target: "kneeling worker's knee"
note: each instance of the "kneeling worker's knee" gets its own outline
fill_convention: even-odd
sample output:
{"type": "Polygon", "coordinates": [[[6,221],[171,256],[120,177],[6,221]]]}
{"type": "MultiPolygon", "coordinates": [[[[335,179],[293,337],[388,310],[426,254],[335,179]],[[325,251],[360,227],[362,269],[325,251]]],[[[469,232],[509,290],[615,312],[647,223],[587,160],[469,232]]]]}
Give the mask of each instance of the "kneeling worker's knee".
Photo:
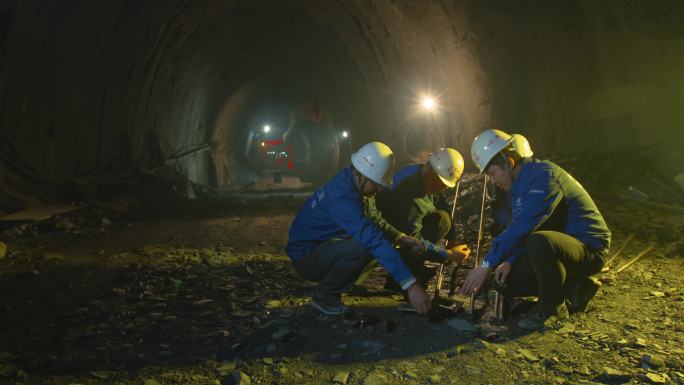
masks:
{"type": "Polygon", "coordinates": [[[546,255],[551,251],[551,245],[547,237],[539,233],[532,233],[527,237],[526,242],[526,247],[529,259],[533,259],[546,255]]]}
{"type": "Polygon", "coordinates": [[[445,237],[448,233],[451,227],[451,222],[450,215],[446,211],[438,210],[426,215],[423,219],[423,233],[424,237],[432,242],[435,242],[445,237]]]}

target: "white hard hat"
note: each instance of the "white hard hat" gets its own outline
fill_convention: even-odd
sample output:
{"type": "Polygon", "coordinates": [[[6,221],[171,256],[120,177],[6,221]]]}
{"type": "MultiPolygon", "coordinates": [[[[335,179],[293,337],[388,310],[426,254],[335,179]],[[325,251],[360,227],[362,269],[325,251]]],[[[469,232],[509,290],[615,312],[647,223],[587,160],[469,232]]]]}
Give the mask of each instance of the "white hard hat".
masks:
{"type": "Polygon", "coordinates": [[[500,130],[492,129],[484,131],[475,138],[471,147],[471,157],[479,169],[481,174],[484,171],[487,165],[493,157],[509,145],[513,139],[510,135],[500,130]]]}
{"type": "Polygon", "coordinates": [[[453,187],[456,185],[456,181],[460,178],[464,168],[464,161],[462,155],[457,151],[451,148],[442,148],[429,155],[428,161],[439,177],[442,182],[448,187],[453,187]]]}
{"type": "Polygon", "coordinates": [[[533,156],[533,152],[530,145],[528,140],[523,135],[519,134],[511,134],[512,140],[511,144],[514,150],[519,156],[524,158],[533,156]]]}
{"type": "Polygon", "coordinates": [[[374,182],[386,188],[390,188],[392,183],[391,177],[395,164],[395,158],[391,149],[385,144],[378,142],[370,142],[362,147],[351,156],[351,161],[355,169],[374,182]]]}

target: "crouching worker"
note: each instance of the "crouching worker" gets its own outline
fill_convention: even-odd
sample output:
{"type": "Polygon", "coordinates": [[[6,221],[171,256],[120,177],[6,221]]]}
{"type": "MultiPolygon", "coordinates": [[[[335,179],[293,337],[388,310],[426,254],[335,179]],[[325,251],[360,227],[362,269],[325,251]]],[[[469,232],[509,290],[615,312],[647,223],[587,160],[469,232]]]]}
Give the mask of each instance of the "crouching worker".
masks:
{"type": "Polygon", "coordinates": [[[563,289],[568,279],[574,279],[581,283],[572,295],[571,302],[576,309],[583,310],[599,288],[589,277],[601,271],[610,245],[611,234],[601,214],[586,190],[567,172],[552,162],[523,157],[512,147],[512,136],[498,130],[487,130],[476,138],[472,145],[471,156],[481,172],[486,172],[493,184],[511,194],[512,210],[511,222],[502,233],[493,240],[492,247],[480,266],[476,266],[469,274],[461,289],[462,294],[470,294],[481,289],[490,270],[495,268],[494,277],[497,288],[509,297],[537,294],[539,302],[533,311],[517,324],[523,329],[539,329],[555,321],[566,319],[569,313],[563,289]]]}
{"type": "MultiPolygon", "coordinates": [[[[451,148],[442,148],[430,154],[426,163],[408,165],[394,174],[392,188],[379,193],[376,197],[377,206],[384,219],[397,230],[405,233],[421,242],[425,251],[419,254],[415,253],[415,249],[400,248],[400,252],[404,261],[424,288],[436,271],[425,266],[424,261],[462,263],[471,253],[466,244],[457,245],[455,240],[449,239],[449,248],[440,247],[439,243],[448,235],[452,226],[450,213],[436,208],[434,196],[448,188],[453,188],[462,174],[464,167],[463,158],[459,152],[451,148]]],[[[397,290],[398,286],[388,279],[386,289],[397,290]]]]}
{"type": "Polygon", "coordinates": [[[391,242],[403,242],[408,247],[414,240],[399,233],[395,239],[388,240],[378,225],[366,216],[363,200],[390,186],[395,160],[391,149],[380,142],[371,142],[360,148],[351,158],[352,165],[339,171],[333,178],[312,194],[300,210],[291,225],[286,251],[299,275],[306,280],[319,282],[310,305],[326,314],[342,314],[348,309],[341,301],[341,294],[351,288],[367,263],[374,258],[386,269],[403,290],[407,291],[409,301],[418,313],[425,314],[430,310],[430,301],[422,287],[416,284],[416,280],[391,242]]]}

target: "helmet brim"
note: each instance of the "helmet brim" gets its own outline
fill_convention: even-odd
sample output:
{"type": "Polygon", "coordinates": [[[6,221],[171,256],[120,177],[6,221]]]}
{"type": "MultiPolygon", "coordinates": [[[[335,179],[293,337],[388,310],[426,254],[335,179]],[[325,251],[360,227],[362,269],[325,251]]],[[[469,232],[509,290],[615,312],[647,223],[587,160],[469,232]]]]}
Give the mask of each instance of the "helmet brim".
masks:
{"type": "Polygon", "coordinates": [[[453,180],[453,181],[443,177],[441,175],[437,174],[442,183],[449,188],[453,188],[456,184],[456,180],[453,180]]]}
{"type": "Polygon", "coordinates": [[[376,178],[372,178],[362,172],[360,172],[364,177],[376,184],[386,189],[391,189],[392,185],[392,181],[391,179],[387,181],[383,180],[377,180],[376,178]]]}
{"type": "Polygon", "coordinates": [[[379,182],[375,180],[371,179],[373,182],[381,186],[386,189],[391,189],[392,187],[392,182],[391,180],[387,182],[386,181],[380,182],[379,182]]]}

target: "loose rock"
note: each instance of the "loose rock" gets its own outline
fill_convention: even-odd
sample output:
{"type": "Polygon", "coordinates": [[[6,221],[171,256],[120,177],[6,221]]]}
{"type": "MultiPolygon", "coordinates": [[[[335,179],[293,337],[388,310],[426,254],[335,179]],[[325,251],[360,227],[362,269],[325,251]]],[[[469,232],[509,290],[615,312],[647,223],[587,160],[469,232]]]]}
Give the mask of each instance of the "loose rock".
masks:
{"type": "Polygon", "coordinates": [[[655,369],[663,367],[667,364],[664,358],[659,356],[646,354],[641,358],[640,365],[643,368],[653,368],[655,369]]]}
{"type": "Polygon", "coordinates": [[[478,349],[491,349],[492,344],[477,337],[473,343],[478,349]]]}
{"type": "Polygon", "coordinates": [[[406,371],[404,374],[405,377],[407,378],[414,379],[418,379],[418,374],[413,371],[406,371]]]}
{"type": "Polygon", "coordinates": [[[236,366],[236,362],[222,362],[218,364],[216,368],[219,373],[224,376],[228,375],[234,370],[236,366]]]}
{"type": "Polygon", "coordinates": [[[386,374],[383,373],[377,370],[370,372],[369,374],[365,379],[363,383],[363,385],[384,385],[388,384],[388,380],[386,374]]]}
{"type": "Polygon", "coordinates": [[[645,348],[648,346],[646,341],[642,338],[637,337],[634,343],[635,348],[636,347],[641,348],[645,348]]]}
{"type": "Polygon", "coordinates": [[[536,362],[540,360],[538,356],[537,356],[531,351],[527,349],[518,349],[518,352],[528,361],[532,362],[536,362]]]}
{"type": "Polygon", "coordinates": [[[604,367],[603,372],[599,378],[599,379],[603,381],[624,382],[629,381],[632,377],[631,375],[615,369],[610,367],[604,367]]]}
{"type": "Polygon", "coordinates": [[[473,324],[466,320],[457,318],[458,319],[453,319],[448,321],[448,325],[453,328],[457,330],[459,332],[464,333],[477,332],[476,328],[473,324]]]}
{"type": "Polygon", "coordinates": [[[290,329],[284,328],[279,329],[279,330],[272,334],[272,336],[271,336],[273,339],[282,340],[286,339],[291,336],[292,333],[290,329]]]}
{"type": "Polygon", "coordinates": [[[251,381],[250,377],[246,374],[240,371],[235,370],[237,371],[233,371],[227,378],[226,381],[222,381],[222,385],[248,385],[252,382],[251,381]]]}
{"type": "Polygon", "coordinates": [[[482,372],[480,368],[468,365],[464,365],[464,367],[467,373],[473,375],[475,374],[478,375],[482,372]]]}
{"type": "Polygon", "coordinates": [[[633,330],[637,330],[641,328],[638,325],[634,323],[628,322],[629,323],[625,323],[624,326],[626,329],[633,330]]]}
{"type": "Polygon", "coordinates": [[[47,261],[60,261],[65,259],[65,256],[60,254],[54,253],[45,253],[44,255],[44,259],[47,261]]]}
{"type": "Polygon", "coordinates": [[[333,382],[339,384],[346,385],[348,380],[349,375],[349,371],[341,371],[336,373],[333,379],[333,382]]]}
{"type": "Polygon", "coordinates": [[[670,381],[670,377],[665,374],[656,373],[652,372],[649,372],[644,375],[640,376],[643,380],[649,383],[654,384],[664,384],[669,382],[670,381]]]}
{"type": "Polygon", "coordinates": [[[567,334],[571,333],[575,331],[576,327],[574,324],[570,323],[566,323],[556,331],[560,334],[567,334]]]}

